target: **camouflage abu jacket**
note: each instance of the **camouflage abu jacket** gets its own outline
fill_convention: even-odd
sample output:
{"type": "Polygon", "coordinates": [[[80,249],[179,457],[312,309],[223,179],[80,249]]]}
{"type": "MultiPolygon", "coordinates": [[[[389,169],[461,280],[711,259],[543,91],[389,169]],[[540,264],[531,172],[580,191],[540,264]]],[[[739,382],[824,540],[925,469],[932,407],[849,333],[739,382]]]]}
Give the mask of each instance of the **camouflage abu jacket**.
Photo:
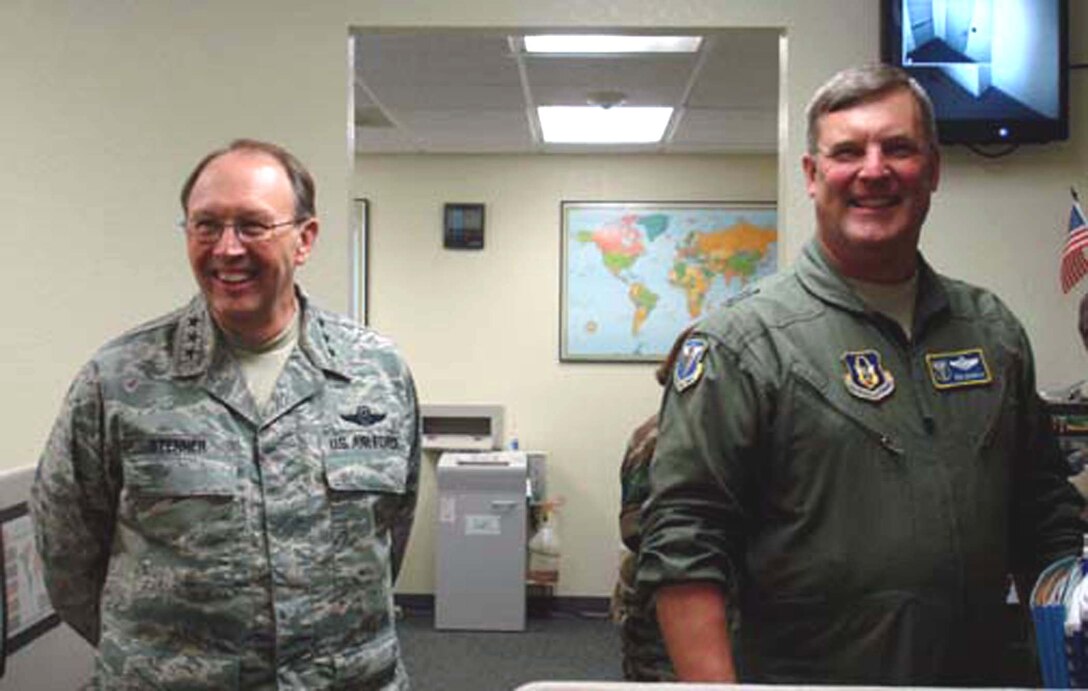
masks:
{"type": "Polygon", "coordinates": [[[200,296],[182,309],[136,329],[104,346],[75,378],[41,459],[32,494],[32,510],[49,593],[60,616],[99,650],[95,678],[100,688],[178,688],[407,689],[392,617],[392,583],[412,521],[420,459],[417,400],[409,371],[389,341],[343,318],[314,307],[300,294],[303,316],[298,345],[284,366],[266,410],[256,410],[243,376],[218,335],[200,296]]]}

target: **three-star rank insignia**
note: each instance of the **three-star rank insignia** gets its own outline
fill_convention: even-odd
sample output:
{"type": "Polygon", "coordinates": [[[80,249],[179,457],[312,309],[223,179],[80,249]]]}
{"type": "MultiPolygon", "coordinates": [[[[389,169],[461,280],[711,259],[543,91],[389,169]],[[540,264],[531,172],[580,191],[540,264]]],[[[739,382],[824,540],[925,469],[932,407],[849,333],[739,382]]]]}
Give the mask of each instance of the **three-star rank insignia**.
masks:
{"type": "Polygon", "coordinates": [[[879,353],[874,350],[845,352],[842,357],[846,369],[844,380],[847,391],[854,396],[867,401],[878,402],[886,398],[894,392],[895,386],[894,378],[891,373],[883,367],[879,353]]]}
{"type": "Polygon", "coordinates": [[[704,369],[703,359],[708,349],[709,344],[705,338],[698,336],[693,336],[686,339],[677,357],[673,375],[674,388],[678,393],[683,391],[696,383],[702,376],[704,369]]]}

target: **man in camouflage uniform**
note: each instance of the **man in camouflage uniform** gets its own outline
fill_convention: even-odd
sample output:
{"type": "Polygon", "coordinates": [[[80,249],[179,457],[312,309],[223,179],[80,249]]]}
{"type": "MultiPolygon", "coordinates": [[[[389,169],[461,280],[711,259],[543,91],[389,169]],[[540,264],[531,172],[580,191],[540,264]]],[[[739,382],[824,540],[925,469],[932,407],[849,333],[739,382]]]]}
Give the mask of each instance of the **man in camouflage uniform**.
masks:
{"type": "Polygon", "coordinates": [[[273,144],[241,139],[205,157],[188,178],[181,195],[188,255],[202,293],[181,309],[128,332],[104,346],[76,376],[42,456],[32,494],[32,507],[48,590],[58,614],[97,649],[96,685],[106,689],[182,688],[191,689],[404,689],[407,683],[394,630],[392,586],[402,558],[413,515],[420,458],[417,401],[410,373],[388,339],[313,305],[294,284],[294,270],[308,259],[318,233],[312,177],[292,155],[273,144]]]}

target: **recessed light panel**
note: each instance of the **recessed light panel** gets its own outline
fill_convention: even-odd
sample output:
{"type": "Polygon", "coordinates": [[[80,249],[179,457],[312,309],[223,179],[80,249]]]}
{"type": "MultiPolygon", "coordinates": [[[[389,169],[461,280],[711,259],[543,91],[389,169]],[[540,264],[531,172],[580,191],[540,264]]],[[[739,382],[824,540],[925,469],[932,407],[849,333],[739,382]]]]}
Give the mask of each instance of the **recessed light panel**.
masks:
{"type": "Polygon", "coordinates": [[[628,35],[553,35],[524,36],[525,51],[532,53],[586,54],[591,53],[690,53],[698,51],[702,38],[698,36],[650,36],[628,35]]]}

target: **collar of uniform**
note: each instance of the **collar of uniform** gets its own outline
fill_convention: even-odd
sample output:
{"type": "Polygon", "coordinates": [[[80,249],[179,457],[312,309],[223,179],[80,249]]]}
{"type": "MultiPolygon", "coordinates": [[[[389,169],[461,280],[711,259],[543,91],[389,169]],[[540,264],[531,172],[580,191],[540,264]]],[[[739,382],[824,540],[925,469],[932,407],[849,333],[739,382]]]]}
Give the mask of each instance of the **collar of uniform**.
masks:
{"type": "Polygon", "coordinates": [[[949,310],[951,305],[944,284],[937,273],[933,270],[919,253],[919,264],[918,291],[914,319],[914,332],[916,336],[923,330],[928,322],[939,314],[949,310]]]}
{"type": "MultiPolygon", "coordinates": [[[[797,276],[804,287],[817,298],[843,309],[863,314],[867,309],[864,303],[839,273],[830,265],[816,239],[812,239],[806,245],[796,265],[797,276]]],[[[919,252],[918,257],[918,284],[914,322],[917,328],[933,316],[949,307],[946,291],[938,277],[919,252]]]]}
{"type": "Polygon", "coordinates": [[[331,372],[345,379],[350,379],[344,359],[346,347],[337,337],[340,332],[333,329],[334,323],[329,314],[312,305],[302,288],[296,285],[296,292],[302,316],[302,322],[299,337],[299,346],[308,359],[317,367],[325,371],[331,372]]]}
{"type": "Polygon", "coordinates": [[[215,328],[202,295],[196,295],[180,313],[176,322],[175,336],[172,349],[173,361],[173,369],[176,376],[186,377],[201,374],[206,370],[211,359],[215,338],[215,328]]]}
{"type": "MultiPolygon", "coordinates": [[[[217,338],[215,326],[202,296],[198,295],[182,310],[178,318],[173,350],[174,375],[184,377],[202,374],[207,370],[211,362],[217,338]]],[[[303,290],[296,285],[296,293],[302,318],[299,340],[299,347],[314,366],[337,374],[348,379],[341,353],[337,351],[331,324],[322,311],[312,306],[303,290]]]]}
{"type": "Polygon", "coordinates": [[[815,237],[807,243],[796,265],[796,272],[799,280],[805,289],[821,300],[833,304],[842,309],[859,313],[867,311],[865,305],[849,285],[827,260],[815,237]]]}

